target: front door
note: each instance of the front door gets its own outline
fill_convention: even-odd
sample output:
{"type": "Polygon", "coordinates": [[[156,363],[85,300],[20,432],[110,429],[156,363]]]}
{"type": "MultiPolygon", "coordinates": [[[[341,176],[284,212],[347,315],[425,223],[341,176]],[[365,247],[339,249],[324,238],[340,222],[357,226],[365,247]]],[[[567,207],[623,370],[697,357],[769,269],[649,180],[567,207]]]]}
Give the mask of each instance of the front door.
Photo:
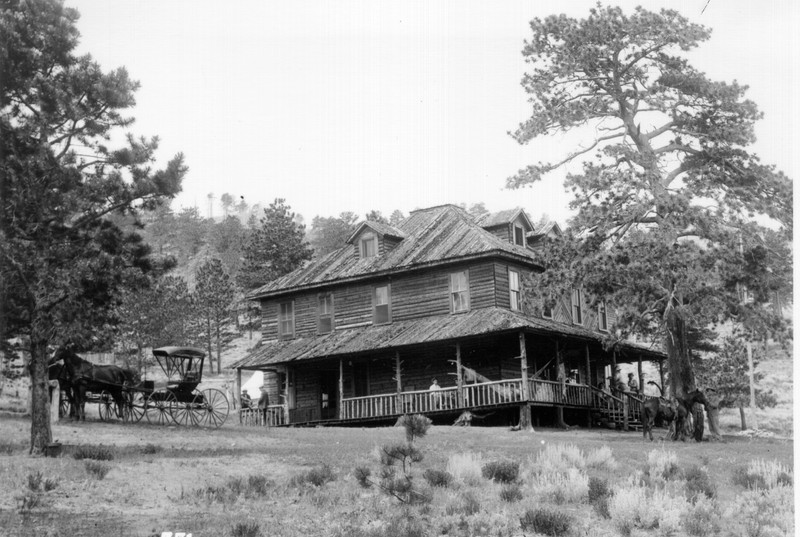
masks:
{"type": "Polygon", "coordinates": [[[338,417],[338,398],[339,400],[338,375],[331,373],[323,373],[320,384],[320,392],[321,415],[322,419],[334,419],[338,417]]]}

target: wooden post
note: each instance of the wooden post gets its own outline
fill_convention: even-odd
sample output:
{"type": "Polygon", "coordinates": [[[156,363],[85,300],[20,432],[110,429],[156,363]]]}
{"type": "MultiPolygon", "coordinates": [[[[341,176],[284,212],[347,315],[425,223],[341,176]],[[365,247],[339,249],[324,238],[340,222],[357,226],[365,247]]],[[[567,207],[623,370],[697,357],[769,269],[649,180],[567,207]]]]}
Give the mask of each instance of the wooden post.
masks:
{"type": "Polygon", "coordinates": [[[642,358],[640,353],[638,356],[638,369],[639,391],[639,395],[643,397],[644,391],[643,373],[642,366],[642,358]]]}
{"type": "Polygon", "coordinates": [[[343,419],[343,369],[343,359],[340,359],[339,364],[339,369],[338,390],[339,398],[337,414],[338,414],[338,419],[343,419]]]}
{"type": "Polygon", "coordinates": [[[626,394],[622,394],[623,406],[623,427],[625,431],[629,431],[629,399],[626,394]]]}
{"type": "MultiPolygon", "coordinates": [[[[589,387],[590,406],[591,408],[591,401],[593,401],[594,394],[591,390],[593,383],[591,372],[590,355],[588,342],[585,346],[585,352],[586,370],[587,374],[586,383],[589,387]]],[[[587,424],[588,428],[592,428],[592,411],[590,407],[587,411],[587,424]]]]}
{"type": "Polygon", "coordinates": [[[663,359],[659,359],[659,373],[660,379],[661,393],[658,395],[666,397],[666,391],[664,374],[663,363],[663,359]]]}
{"type": "MultiPolygon", "coordinates": [[[[560,341],[556,340],[556,374],[559,385],[560,399],[562,403],[565,397],[566,390],[565,381],[565,368],[561,358],[561,354],[559,342],[560,341]]],[[[564,409],[562,405],[556,405],[557,422],[557,426],[561,428],[568,428],[568,426],[564,420],[563,413],[564,409]]]]}
{"type": "Polygon", "coordinates": [[[60,395],[60,388],[58,380],[49,380],[48,382],[49,390],[51,395],[50,402],[50,418],[51,424],[57,423],[59,419],[60,395]]]}
{"type": "Polygon", "coordinates": [[[461,350],[460,343],[456,343],[456,358],[457,374],[456,378],[457,382],[457,388],[456,399],[458,408],[464,408],[463,380],[463,374],[461,358],[461,350]]]}
{"type": "Polygon", "coordinates": [[[523,331],[519,331],[519,343],[521,364],[522,394],[523,404],[520,409],[520,419],[519,426],[521,430],[532,430],[531,417],[531,413],[528,375],[528,368],[526,344],[525,335],[523,331]]]}
{"type": "Polygon", "coordinates": [[[395,366],[396,388],[396,411],[400,414],[404,414],[402,395],[401,363],[399,351],[395,351],[395,366]]]}
{"type": "Polygon", "coordinates": [[[241,369],[237,368],[236,370],[234,392],[233,396],[234,402],[234,408],[238,408],[240,405],[240,398],[242,391],[242,378],[241,369]]]}

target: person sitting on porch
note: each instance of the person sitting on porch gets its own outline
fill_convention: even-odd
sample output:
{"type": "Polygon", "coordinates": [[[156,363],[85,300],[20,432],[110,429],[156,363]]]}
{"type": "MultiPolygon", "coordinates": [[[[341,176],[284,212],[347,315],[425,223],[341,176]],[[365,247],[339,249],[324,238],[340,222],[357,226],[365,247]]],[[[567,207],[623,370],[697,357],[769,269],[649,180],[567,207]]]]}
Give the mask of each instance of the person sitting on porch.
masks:
{"type": "Polygon", "coordinates": [[[627,385],[630,393],[639,394],[639,386],[637,381],[634,377],[634,373],[628,373],[628,380],[627,385]]]}
{"type": "Polygon", "coordinates": [[[247,391],[248,390],[243,390],[241,394],[240,400],[241,408],[243,409],[247,409],[251,407],[252,403],[252,401],[247,391]]]}
{"type": "Polygon", "coordinates": [[[433,378],[431,386],[429,387],[429,391],[433,392],[431,395],[431,406],[436,408],[440,408],[440,394],[438,393],[441,389],[436,378],[433,378]]]}
{"type": "Polygon", "coordinates": [[[576,375],[575,371],[570,371],[569,375],[567,376],[566,383],[572,384],[576,384],[577,382],[576,375]]]}

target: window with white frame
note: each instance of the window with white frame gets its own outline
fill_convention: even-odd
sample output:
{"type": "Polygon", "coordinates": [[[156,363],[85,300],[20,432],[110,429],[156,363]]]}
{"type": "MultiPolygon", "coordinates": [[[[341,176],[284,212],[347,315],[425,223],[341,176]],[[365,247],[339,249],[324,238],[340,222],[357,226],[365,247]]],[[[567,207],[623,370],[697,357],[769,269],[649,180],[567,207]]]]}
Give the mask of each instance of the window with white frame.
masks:
{"type": "Polygon", "coordinates": [[[464,270],[450,274],[450,285],[451,307],[451,312],[456,313],[458,312],[469,311],[470,305],[468,271],[464,270]]]}
{"type": "Polygon", "coordinates": [[[598,305],[598,326],[599,330],[604,331],[608,331],[608,325],[607,310],[605,302],[601,301],[598,305]]]}
{"type": "Polygon", "coordinates": [[[521,298],[520,275],[518,271],[509,269],[509,281],[510,303],[511,310],[519,311],[521,308],[521,298]]]}
{"type": "Polygon", "coordinates": [[[377,237],[374,233],[365,233],[360,240],[360,250],[361,258],[367,258],[376,256],[378,252],[378,248],[377,237]]]}
{"type": "Polygon", "coordinates": [[[390,287],[387,283],[387,285],[378,286],[374,288],[373,301],[374,305],[373,324],[382,324],[391,322],[391,312],[390,287]]]}
{"type": "Polygon", "coordinates": [[[279,304],[279,335],[282,337],[294,337],[294,301],[290,301],[279,304]]]}
{"type": "Polygon", "coordinates": [[[332,332],[333,327],[333,297],[332,293],[323,293],[318,296],[318,333],[323,334],[332,332]]]}
{"type": "Polygon", "coordinates": [[[583,324],[583,314],[582,305],[583,301],[582,292],[580,289],[573,289],[572,294],[571,303],[572,301],[572,318],[574,324],[583,324]]]}

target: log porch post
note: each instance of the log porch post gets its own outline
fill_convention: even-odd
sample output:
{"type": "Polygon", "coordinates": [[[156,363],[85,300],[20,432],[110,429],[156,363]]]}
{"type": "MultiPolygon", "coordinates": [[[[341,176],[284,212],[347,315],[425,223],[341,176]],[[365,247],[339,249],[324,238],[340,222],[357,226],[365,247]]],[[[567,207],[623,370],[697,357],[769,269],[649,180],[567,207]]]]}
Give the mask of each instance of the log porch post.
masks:
{"type": "Polygon", "coordinates": [[[587,342],[585,345],[585,359],[587,375],[587,381],[586,383],[589,387],[589,404],[590,408],[587,409],[587,427],[590,428],[592,427],[592,412],[591,408],[594,395],[592,391],[593,380],[591,375],[590,354],[589,349],[589,345],[587,342]]]}
{"type": "Polygon", "coordinates": [[[395,351],[395,367],[396,389],[396,405],[397,413],[403,414],[402,393],[401,365],[401,364],[399,351],[395,351]]]}
{"type": "Polygon", "coordinates": [[[241,379],[242,377],[240,368],[237,368],[234,383],[233,405],[234,409],[239,408],[239,422],[242,423],[242,415],[240,407],[240,398],[242,391],[242,384],[241,379]]]}
{"type": "MultiPolygon", "coordinates": [[[[556,372],[557,380],[559,383],[559,393],[557,398],[562,403],[564,402],[566,394],[565,376],[566,374],[564,365],[561,356],[560,344],[559,340],[556,340],[556,372]]],[[[557,426],[560,428],[568,428],[568,426],[564,420],[563,413],[564,408],[563,405],[556,405],[557,426]]]]}
{"type": "Polygon", "coordinates": [[[640,353],[638,356],[638,366],[639,388],[639,395],[643,397],[644,391],[643,373],[642,364],[642,357],[640,353]]]}
{"type": "Polygon", "coordinates": [[[519,426],[521,430],[532,430],[531,419],[530,394],[529,395],[528,369],[526,343],[525,335],[523,331],[519,331],[519,342],[521,365],[522,389],[522,394],[523,403],[520,409],[520,419],[519,426]]]}
{"type": "Polygon", "coordinates": [[[660,395],[666,396],[665,394],[665,390],[666,388],[664,382],[665,382],[664,377],[663,359],[659,359],[659,371],[660,379],[661,393],[660,395]]]}
{"type": "Polygon", "coordinates": [[[344,397],[343,390],[343,374],[344,370],[343,363],[343,359],[340,358],[339,363],[339,369],[338,390],[339,400],[338,407],[337,411],[338,419],[343,419],[343,401],[344,397]]]}
{"type": "Polygon", "coordinates": [[[461,358],[461,348],[460,343],[456,343],[456,355],[457,377],[456,375],[457,385],[456,400],[458,408],[463,408],[464,404],[463,383],[463,374],[461,358]]]}

